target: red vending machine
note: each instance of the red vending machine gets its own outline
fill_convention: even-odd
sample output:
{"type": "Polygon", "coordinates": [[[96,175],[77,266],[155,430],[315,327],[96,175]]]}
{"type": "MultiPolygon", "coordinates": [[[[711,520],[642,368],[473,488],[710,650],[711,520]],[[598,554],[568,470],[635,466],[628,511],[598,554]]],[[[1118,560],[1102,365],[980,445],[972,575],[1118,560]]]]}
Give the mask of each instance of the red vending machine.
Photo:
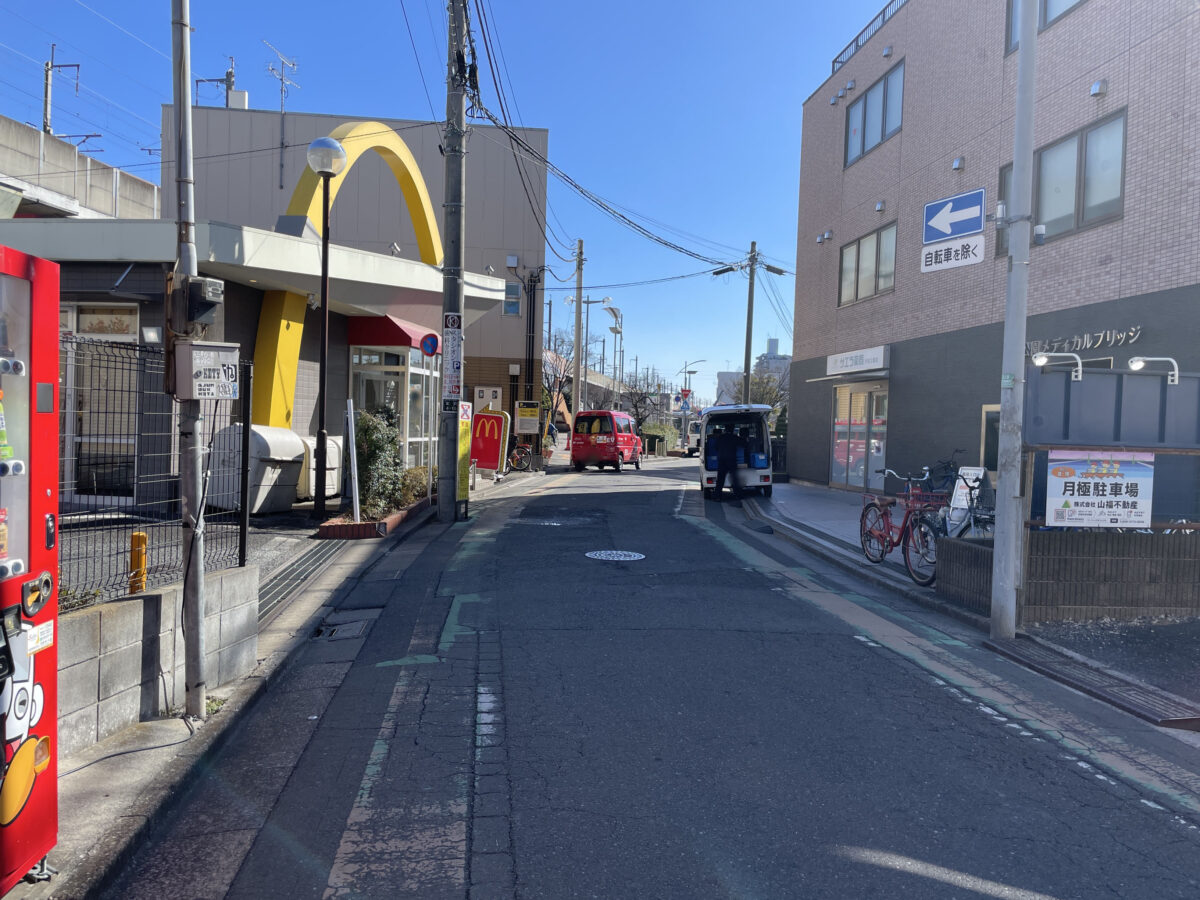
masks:
{"type": "Polygon", "coordinates": [[[4,763],[0,789],[0,894],[23,878],[46,879],[51,874],[44,858],[57,841],[57,533],[59,449],[58,390],[59,268],[54,263],[0,246],[0,614],[3,636],[0,646],[0,719],[4,735],[4,763]]]}

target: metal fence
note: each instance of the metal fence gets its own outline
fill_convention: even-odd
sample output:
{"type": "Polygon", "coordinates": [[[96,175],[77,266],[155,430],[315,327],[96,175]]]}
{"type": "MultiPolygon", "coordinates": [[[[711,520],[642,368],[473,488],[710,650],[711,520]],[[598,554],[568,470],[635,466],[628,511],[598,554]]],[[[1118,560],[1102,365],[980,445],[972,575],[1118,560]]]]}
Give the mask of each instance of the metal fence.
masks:
{"type": "Polygon", "coordinates": [[[855,39],[832,60],[832,72],[835,73],[882,28],[884,24],[906,4],[907,0],[891,0],[861,32],[857,35],[855,39]]]}
{"type": "MultiPolygon", "coordinates": [[[[146,588],[182,580],[182,521],[179,494],[179,404],[164,393],[164,350],[158,347],[63,336],[60,353],[60,520],[59,565],[60,603],[64,610],[130,593],[131,545],[135,532],[145,533],[148,547],[146,588]]],[[[242,435],[248,435],[248,401],[205,401],[201,408],[206,470],[204,553],[206,570],[246,565],[246,523],[242,435]]],[[[242,362],[240,397],[249,398],[252,363],[242,362]]]]}

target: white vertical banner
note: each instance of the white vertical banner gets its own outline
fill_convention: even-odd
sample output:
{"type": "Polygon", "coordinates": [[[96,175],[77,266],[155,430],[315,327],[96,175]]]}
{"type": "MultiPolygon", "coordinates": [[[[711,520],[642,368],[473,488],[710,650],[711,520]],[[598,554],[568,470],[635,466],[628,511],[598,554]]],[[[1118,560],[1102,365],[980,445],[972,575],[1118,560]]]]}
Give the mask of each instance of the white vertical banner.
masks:
{"type": "Polygon", "coordinates": [[[458,403],[462,400],[462,343],[463,335],[461,314],[453,313],[445,313],[443,317],[442,351],[443,355],[442,412],[458,412],[458,403]]]}

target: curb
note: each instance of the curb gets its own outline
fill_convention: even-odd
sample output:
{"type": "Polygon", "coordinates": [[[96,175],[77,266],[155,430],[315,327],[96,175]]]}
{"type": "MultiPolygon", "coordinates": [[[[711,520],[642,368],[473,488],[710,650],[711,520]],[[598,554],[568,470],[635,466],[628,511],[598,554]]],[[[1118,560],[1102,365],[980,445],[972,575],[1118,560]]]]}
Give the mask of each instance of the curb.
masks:
{"type": "Polygon", "coordinates": [[[760,508],[758,500],[747,498],[743,503],[749,517],[769,522],[779,536],[791,543],[873,584],[899,593],[910,601],[944,615],[985,633],[990,630],[990,620],[969,610],[963,609],[936,597],[930,588],[922,589],[898,577],[893,577],[887,568],[868,563],[813,535],[808,534],[803,527],[771,515],[760,508]]]}

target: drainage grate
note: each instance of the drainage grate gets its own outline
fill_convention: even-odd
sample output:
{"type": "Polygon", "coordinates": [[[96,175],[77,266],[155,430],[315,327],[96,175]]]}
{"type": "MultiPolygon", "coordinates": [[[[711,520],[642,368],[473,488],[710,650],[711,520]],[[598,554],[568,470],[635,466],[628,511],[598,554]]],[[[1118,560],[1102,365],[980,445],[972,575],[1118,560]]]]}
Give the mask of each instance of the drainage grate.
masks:
{"type": "Polygon", "coordinates": [[[326,567],[348,542],[344,540],[316,540],[316,545],[264,582],[260,588],[258,617],[260,624],[283,603],[326,567]]]}
{"type": "Polygon", "coordinates": [[[1165,695],[1161,692],[1130,683],[1118,677],[1086,665],[1026,639],[1018,638],[1014,640],[985,640],[985,646],[1031,669],[1160,726],[1200,731],[1200,708],[1165,695]]]}
{"type": "Polygon", "coordinates": [[[609,561],[627,561],[640,560],[646,557],[642,554],[631,551],[617,550],[601,550],[599,551],[592,551],[585,554],[588,558],[609,561]]]}
{"type": "Polygon", "coordinates": [[[340,624],[324,624],[318,627],[313,636],[313,640],[342,640],[362,637],[366,628],[367,620],[359,620],[340,624]]]}

